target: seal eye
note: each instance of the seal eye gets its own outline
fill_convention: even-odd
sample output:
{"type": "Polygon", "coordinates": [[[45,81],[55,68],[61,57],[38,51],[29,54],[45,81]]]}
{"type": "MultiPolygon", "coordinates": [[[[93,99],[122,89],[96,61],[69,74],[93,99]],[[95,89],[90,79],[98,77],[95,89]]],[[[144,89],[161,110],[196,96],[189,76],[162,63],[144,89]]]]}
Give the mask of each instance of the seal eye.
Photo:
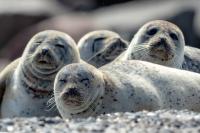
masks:
{"type": "Polygon", "coordinates": [[[85,79],[81,79],[80,82],[81,82],[86,86],[90,85],[89,84],[89,79],[87,78],[83,78],[85,79]]]}
{"type": "Polygon", "coordinates": [[[59,81],[63,83],[66,83],[68,81],[65,79],[60,79],[59,81]]]}
{"type": "Polygon", "coordinates": [[[40,45],[42,42],[43,41],[35,41],[35,45],[36,47],[40,45]]]}
{"type": "Polygon", "coordinates": [[[151,36],[156,34],[158,30],[159,29],[153,28],[149,30],[148,29],[147,34],[151,36]]]}
{"type": "Polygon", "coordinates": [[[173,40],[177,41],[178,40],[178,36],[174,33],[171,33],[170,36],[173,40]]]}
{"type": "Polygon", "coordinates": [[[58,44],[57,44],[54,46],[61,48],[65,49],[64,48],[64,45],[58,44]]]}
{"type": "Polygon", "coordinates": [[[98,52],[101,47],[99,47],[103,45],[100,45],[104,39],[107,39],[104,37],[100,37],[95,39],[94,40],[93,44],[94,43],[92,46],[92,51],[94,52],[98,52]]]}

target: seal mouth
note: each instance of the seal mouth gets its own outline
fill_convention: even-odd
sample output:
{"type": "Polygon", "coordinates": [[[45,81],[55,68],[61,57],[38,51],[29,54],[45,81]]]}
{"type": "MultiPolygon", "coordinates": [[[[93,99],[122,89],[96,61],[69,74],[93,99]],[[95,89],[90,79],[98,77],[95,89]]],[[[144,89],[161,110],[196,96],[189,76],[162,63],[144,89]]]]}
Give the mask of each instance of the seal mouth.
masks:
{"type": "Polygon", "coordinates": [[[150,51],[149,56],[150,56],[155,59],[157,59],[163,61],[167,61],[171,60],[174,56],[174,55],[170,46],[166,41],[159,41],[157,42],[153,42],[150,48],[150,51]]]}
{"type": "Polygon", "coordinates": [[[167,61],[171,60],[174,56],[174,54],[168,51],[158,50],[154,51],[156,50],[154,50],[150,52],[149,56],[152,56],[150,57],[158,59],[162,61],[167,61]]]}
{"type": "Polygon", "coordinates": [[[58,64],[54,57],[49,53],[50,54],[44,54],[46,55],[39,53],[35,55],[34,62],[35,62],[34,64],[37,69],[42,71],[43,72],[49,72],[54,70],[57,69],[58,65],[56,64],[58,64]]]}
{"type": "Polygon", "coordinates": [[[67,91],[66,91],[61,94],[61,96],[65,104],[66,105],[72,107],[72,106],[75,107],[82,105],[84,100],[83,101],[83,97],[79,90],[80,90],[79,88],[75,87],[70,87],[72,88],[67,88],[67,91]]]}
{"type": "Polygon", "coordinates": [[[52,65],[52,63],[48,61],[44,60],[40,60],[39,59],[38,64],[42,66],[48,65],[52,65]]]}

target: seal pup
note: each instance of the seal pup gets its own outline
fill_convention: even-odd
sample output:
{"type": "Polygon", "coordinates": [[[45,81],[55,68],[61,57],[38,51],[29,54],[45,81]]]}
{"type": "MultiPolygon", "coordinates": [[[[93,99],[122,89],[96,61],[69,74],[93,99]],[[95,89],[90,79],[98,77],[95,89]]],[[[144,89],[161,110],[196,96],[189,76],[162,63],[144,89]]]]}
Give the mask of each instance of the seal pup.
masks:
{"type": "Polygon", "coordinates": [[[82,59],[90,64],[95,65],[93,66],[99,67],[104,65],[112,61],[117,57],[124,51],[125,51],[128,46],[128,42],[127,42],[120,37],[120,35],[114,32],[106,30],[99,30],[97,31],[89,32],[89,33],[82,37],[78,43],[78,47],[80,52],[80,55],[82,59]]]}
{"type": "Polygon", "coordinates": [[[200,73],[200,57],[199,59],[200,50],[196,48],[185,46],[185,43],[184,36],[181,30],[175,25],[167,21],[161,20],[154,20],[156,21],[151,21],[147,23],[138,30],[140,31],[137,32],[132,40],[130,45],[127,50],[120,55],[116,60],[131,60],[133,59],[146,61],[162,65],[171,67],[180,68],[191,71],[200,73]]]}
{"type": "Polygon", "coordinates": [[[71,37],[64,33],[57,31],[49,30],[47,31],[43,31],[35,35],[28,43],[21,57],[6,67],[0,74],[0,89],[1,111],[1,117],[19,117],[42,116],[55,116],[59,113],[55,111],[48,111],[46,106],[47,102],[50,98],[53,93],[53,85],[56,74],[63,66],[71,63],[75,63],[80,62],[80,56],[75,41],[71,37]]]}
{"type": "Polygon", "coordinates": [[[64,67],[57,73],[54,84],[54,93],[56,105],[60,113],[63,118],[81,118],[115,112],[134,112],[144,110],[152,111],[162,109],[187,109],[195,111],[200,111],[200,76],[199,74],[183,70],[176,69],[138,60],[128,60],[124,61],[112,62],[98,69],[88,64],[78,63],[71,64],[64,67]]]}

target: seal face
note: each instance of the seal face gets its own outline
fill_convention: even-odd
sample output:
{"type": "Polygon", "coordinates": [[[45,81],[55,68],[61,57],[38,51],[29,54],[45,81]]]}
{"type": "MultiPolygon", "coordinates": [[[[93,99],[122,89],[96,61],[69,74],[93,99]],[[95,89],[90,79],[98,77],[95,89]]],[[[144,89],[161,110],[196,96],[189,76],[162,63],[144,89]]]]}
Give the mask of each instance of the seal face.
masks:
{"type": "Polygon", "coordinates": [[[108,63],[112,61],[124,51],[125,51],[128,46],[128,43],[121,38],[117,33],[110,31],[104,30],[100,30],[98,31],[94,31],[87,34],[81,38],[78,44],[78,46],[80,53],[82,59],[90,64],[95,65],[93,66],[99,67],[108,63]]]}
{"type": "Polygon", "coordinates": [[[80,64],[78,67],[76,63],[75,65],[69,65],[60,70],[56,77],[54,85],[54,91],[55,101],[57,104],[57,108],[59,108],[60,113],[62,117],[67,118],[74,117],[72,116],[80,115],[83,117],[89,115],[87,114],[91,115],[95,113],[94,109],[97,108],[97,102],[103,94],[104,92],[104,83],[103,79],[102,74],[93,67],[89,65],[88,64],[87,69],[84,64],[80,64]]]}
{"type": "Polygon", "coordinates": [[[184,58],[184,49],[185,43],[183,34],[181,30],[175,25],[169,22],[161,20],[157,20],[146,23],[144,26],[141,27],[132,40],[130,45],[123,58],[124,60],[131,59],[135,59],[147,61],[158,64],[173,67],[180,68],[183,62],[184,58]]]}
{"type": "Polygon", "coordinates": [[[8,81],[10,81],[6,85],[5,93],[3,99],[1,109],[1,113],[2,117],[28,116],[53,116],[58,115],[57,112],[52,112],[47,110],[46,104],[53,92],[53,82],[57,72],[65,65],[76,62],[80,62],[80,56],[78,50],[75,43],[73,39],[64,33],[56,31],[44,31],[35,35],[29,42],[26,47],[22,56],[19,60],[19,63],[8,81]]]}
{"type": "Polygon", "coordinates": [[[98,69],[97,69],[86,63],[76,63],[65,66],[59,71],[56,77],[54,87],[54,93],[56,105],[60,113],[63,118],[77,118],[95,116],[102,114],[117,112],[134,112],[144,110],[153,111],[163,109],[187,109],[200,112],[200,91],[199,87],[200,83],[200,75],[196,73],[180,70],[142,61],[134,60],[129,60],[127,61],[121,61],[110,63],[98,69]]]}

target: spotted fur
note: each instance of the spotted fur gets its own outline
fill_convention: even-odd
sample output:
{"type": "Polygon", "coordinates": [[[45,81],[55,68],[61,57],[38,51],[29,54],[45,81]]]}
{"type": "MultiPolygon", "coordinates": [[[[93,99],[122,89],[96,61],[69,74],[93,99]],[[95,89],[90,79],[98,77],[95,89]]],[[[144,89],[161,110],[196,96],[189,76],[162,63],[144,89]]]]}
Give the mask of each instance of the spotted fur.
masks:
{"type": "Polygon", "coordinates": [[[117,33],[109,31],[104,30],[100,30],[98,31],[94,31],[87,34],[81,38],[78,44],[78,46],[80,53],[82,59],[90,64],[91,64],[97,67],[100,67],[112,61],[117,57],[124,51],[125,51],[128,46],[128,43],[120,37],[117,33]]]}
{"type": "Polygon", "coordinates": [[[146,61],[166,66],[178,68],[181,68],[184,58],[184,49],[185,43],[184,36],[181,30],[175,25],[169,22],[161,20],[156,20],[147,23],[138,30],[131,42],[128,48],[117,60],[132,60],[134,59],[146,61]]]}
{"type": "Polygon", "coordinates": [[[92,116],[97,116],[101,114],[111,113],[116,112],[134,112],[143,110],[147,110],[152,111],[162,109],[187,109],[195,111],[200,112],[200,75],[196,73],[180,70],[159,65],[142,61],[134,60],[130,60],[126,61],[120,61],[111,63],[104,66],[98,69],[88,64],[78,63],[68,65],[61,69],[57,75],[55,81],[54,87],[54,91],[55,99],[57,107],[63,118],[80,118],[92,116]],[[83,101],[79,104],[75,104],[75,101],[77,101],[77,97],[72,95],[69,94],[69,91],[74,89],[81,95],[83,101]],[[88,86],[86,86],[82,83],[80,79],[84,79],[79,75],[84,75],[84,78],[89,78],[88,86]],[[67,97],[66,99],[63,99],[63,95],[67,97]],[[65,82],[61,81],[65,80],[65,82]]]}
{"type": "Polygon", "coordinates": [[[30,40],[25,49],[22,56],[13,68],[9,67],[8,71],[6,72],[13,71],[7,78],[8,73],[4,74],[4,70],[0,76],[1,84],[1,88],[4,82],[4,89],[5,91],[1,93],[2,97],[1,106],[1,117],[19,117],[42,116],[57,116],[59,112],[55,111],[47,111],[47,102],[53,94],[53,84],[56,74],[63,66],[71,63],[75,63],[80,62],[80,56],[78,50],[74,41],[71,37],[64,33],[56,31],[44,31],[37,34],[30,40]]]}

